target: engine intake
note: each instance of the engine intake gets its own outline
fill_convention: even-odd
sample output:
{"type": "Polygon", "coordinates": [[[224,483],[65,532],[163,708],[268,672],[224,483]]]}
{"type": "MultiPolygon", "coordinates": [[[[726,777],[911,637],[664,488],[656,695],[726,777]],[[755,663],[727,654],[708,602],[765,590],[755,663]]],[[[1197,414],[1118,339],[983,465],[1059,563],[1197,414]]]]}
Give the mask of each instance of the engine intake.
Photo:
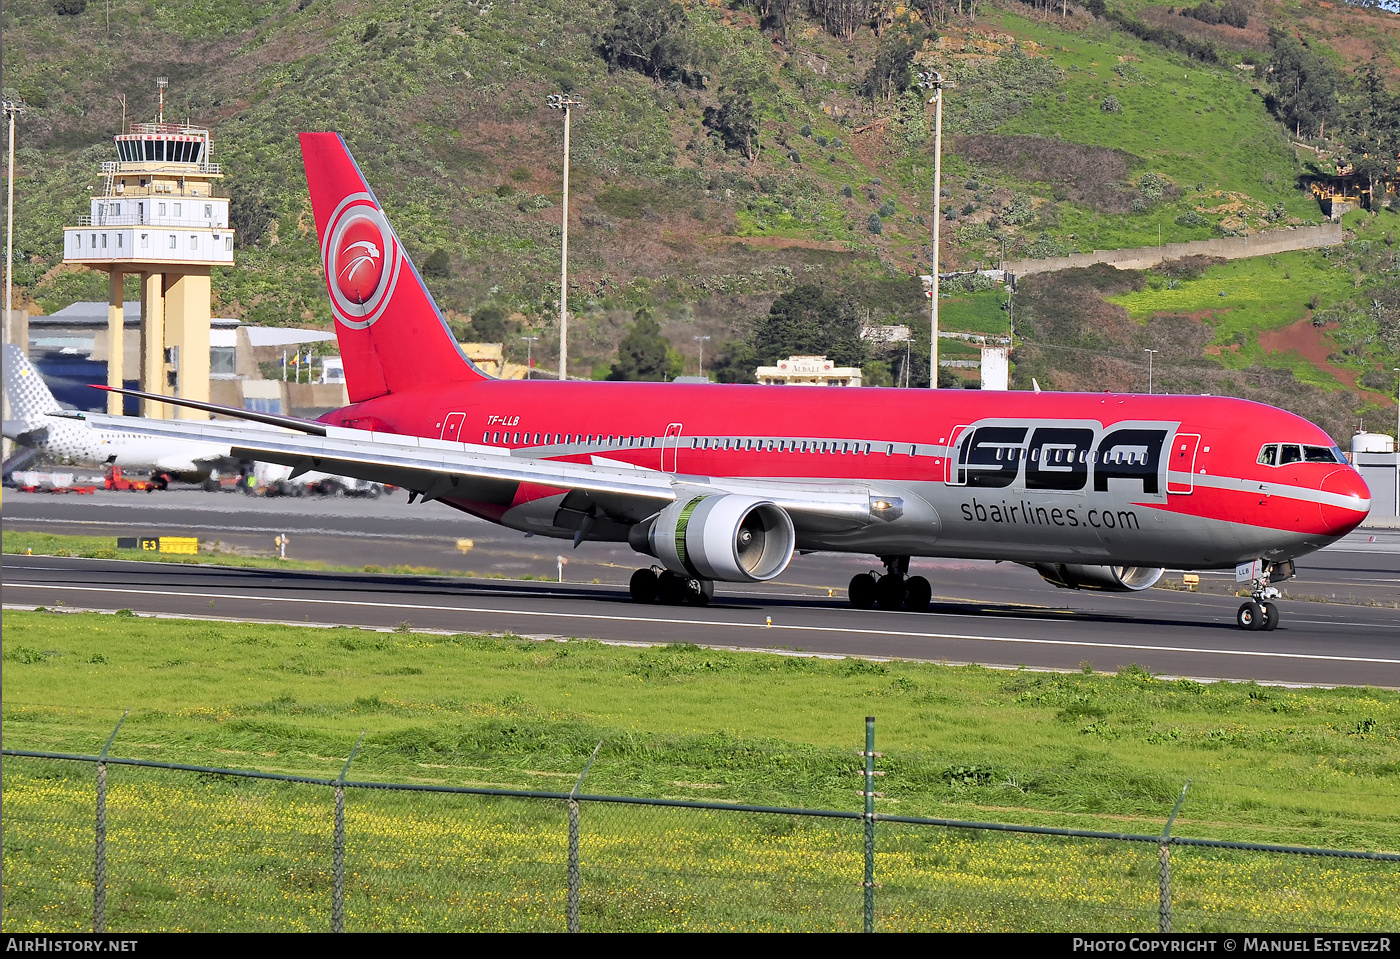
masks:
{"type": "Polygon", "coordinates": [[[1139,591],[1154,586],[1164,573],[1164,568],[1109,566],[1095,566],[1071,564],[1042,564],[1032,565],[1042,578],[1059,588],[1110,591],[1139,591]]]}
{"type": "Polygon", "coordinates": [[[794,553],[795,529],[788,513],[769,500],[733,494],[680,498],[652,518],[631,528],[628,540],[633,549],[657,557],[668,570],[687,577],[728,582],[763,582],[782,574],[794,553]]]}

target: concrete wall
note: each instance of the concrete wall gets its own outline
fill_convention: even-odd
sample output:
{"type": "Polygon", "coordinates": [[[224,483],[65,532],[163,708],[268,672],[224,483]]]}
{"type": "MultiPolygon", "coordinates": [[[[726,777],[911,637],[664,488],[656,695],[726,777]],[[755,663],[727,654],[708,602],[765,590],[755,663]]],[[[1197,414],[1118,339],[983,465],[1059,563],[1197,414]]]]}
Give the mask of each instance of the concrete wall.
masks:
{"type": "Polygon", "coordinates": [[[1336,223],[1317,226],[1292,228],[1242,237],[1226,237],[1180,243],[1170,243],[1163,246],[1113,250],[1096,250],[1090,253],[1030,260],[1007,261],[1004,269],[1018,277],[1106,263],[1123,270],[1149,269],[1165,261],[1196,255],[1236,259],[1340,244],[1344,240],[1342,227],[1336,223]]]}

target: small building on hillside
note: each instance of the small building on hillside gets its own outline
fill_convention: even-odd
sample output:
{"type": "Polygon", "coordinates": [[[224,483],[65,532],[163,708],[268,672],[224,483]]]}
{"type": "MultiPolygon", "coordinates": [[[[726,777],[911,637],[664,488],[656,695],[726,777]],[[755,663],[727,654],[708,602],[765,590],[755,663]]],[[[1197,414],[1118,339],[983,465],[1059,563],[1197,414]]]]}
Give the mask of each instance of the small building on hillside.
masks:
{"type": "Polygon", "coordinates": [[[459,345],[468,359],[484,373],[497,379],[528,379],[529,368],[525,365],[506,361],[504,357],[504,343],[495,343],[460,342],[459,345]]]}
{"type": "Polygon", "coordinates": [[[845,386],[860,387],[862,383],[862,370],[858,367],[838,367],[824,356],[808,355],[795,355],[779,361],[773,366],[761,366],[755,371],[758,384],[769,385],[818,386],[845,386]]]}

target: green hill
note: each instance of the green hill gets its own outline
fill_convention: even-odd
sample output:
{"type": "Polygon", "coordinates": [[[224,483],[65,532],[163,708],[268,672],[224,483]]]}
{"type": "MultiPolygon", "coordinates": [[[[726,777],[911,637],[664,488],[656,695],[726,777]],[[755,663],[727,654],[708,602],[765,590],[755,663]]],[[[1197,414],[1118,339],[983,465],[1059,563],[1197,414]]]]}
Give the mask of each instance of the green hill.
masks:
{"type": "MultiPolygon", "coordinates": [[[[943,269],[973,268],[1007,258],[1205,238],[1321,219],[1288,131],[1268,107],[1271,27],[1302,37],[1345,78],[1365,62],[1391,77],[1400,69],[1400,26],[1385,12],[1298,0],[1253,0],[1246,28],[1206,22],[1159,3],[1089,4],[1099,11],[1015,2],[917,7],[867,0],[693,2],[673,8],[656,0],[515,3],[502,0],[402,0],[393,4],[187,0],[177,4],[19,0],[4,7],[5,93],[28,101],[17,148],[16,283],[45,310],[106,294],[100,276],[61,267],[61,227],[81,212],[123,119],[153,117],[156,74],[170,77],[166,114],[211,126],[240,236],[237,267],[215,276],[216,311],[263,323],[330,323],[295,134],[309,128],[342,132],[420,267],[434,257],[429,284],[465,337],[482,306],[498,307],[544,338],[534,348],[548,357],[557,307],[562,124],[545,97],[563,89],[586,101],[573,120],[570,292],[575,374],[606,367],[636,309],[653,309],[672,344],[690,356],[691,335],[712,335],[718,369],[743,376],[741,342],[775,297],[798,283],[819,281],[851,297],[868,320],[923,325],[927,307],[913,276],[927,271],[931,215],[943,216],[943,269]],[[934,68],[958,84],[946,93],[943,197],[931,202],[932,114],[913,74],[934,68]]],[[[1255,376],[1269,401],[1313,410],[1340,437],[1366,407],[1385,404],[1400,357],[1400,316],[1389,313],[1386,269],[1370,270],[1397,230],[1388,212],[1367,219],[1350,253],[1290,254],[1349,278],[1296,292],[1308,316],[1324,314],[1322,347],[1285,355],[1259,344],[1277,315],[1236,313],[1229,335],[1245,337],[1238,351],[1195,351],[1189,362],[1225,371],[1289,370],[1298,377],[1255,376]]],[[[948,304],[949,320],[983,332],[1004,328],[988,295],[948,304]]],[[[1040,383],[1069,386],[1079,366],[1044,349],[1034,356],[1040,383]]],[[[1099,387],[1137,388],[1134,360],[1122,359],[1099,387]]],[[[1154,313],[1101,300],[1103,309],[1146,330],[1154,313]]],[[[870,358],[899,368],[903,354],[870,358]]],[[[1172,282],[1161,270],[1139,285],[1172,282]]]]}

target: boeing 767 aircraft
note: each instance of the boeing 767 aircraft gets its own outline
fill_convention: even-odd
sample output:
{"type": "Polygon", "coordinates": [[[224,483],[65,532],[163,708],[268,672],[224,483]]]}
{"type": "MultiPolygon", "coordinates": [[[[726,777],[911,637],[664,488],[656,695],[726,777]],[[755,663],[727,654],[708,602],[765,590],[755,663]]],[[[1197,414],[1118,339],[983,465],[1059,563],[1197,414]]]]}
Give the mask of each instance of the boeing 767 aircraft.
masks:
{"type": "Polygon", "coordinates": [[[1274,630],[1279,621],[1273,584],[1293,573],[1293,560],[1345,536],[1367,516],[1368,487],[1323,429],[1281,409],[1225,397],[494,380],[467,360],[339,134],[305,133],[301,146],[351,403],[312,422],[168,398],[162,400],[286,428],[276,432],[220,422],[162,421],[88,414],[87,418],[122,430],[230,446],[235,456],[394,484],[428,500],[519,530],[581,542],[622,541],[657,561],[632,575],[631,594],[637,601],[708,602],[716,582],[759,582],[781,575],[796,552],[834,551],[877,556],[885,573],[856,575],[848,587],[853,606],[925,610],[933,592],[925,577],[909,575],[911,559],[959,557],[1021,562],[1059,588],[1138,591],[1155,585],[1165,569],[1236,569],[1253,594],[1237,611],[1240,628],[1274,630]]]}

